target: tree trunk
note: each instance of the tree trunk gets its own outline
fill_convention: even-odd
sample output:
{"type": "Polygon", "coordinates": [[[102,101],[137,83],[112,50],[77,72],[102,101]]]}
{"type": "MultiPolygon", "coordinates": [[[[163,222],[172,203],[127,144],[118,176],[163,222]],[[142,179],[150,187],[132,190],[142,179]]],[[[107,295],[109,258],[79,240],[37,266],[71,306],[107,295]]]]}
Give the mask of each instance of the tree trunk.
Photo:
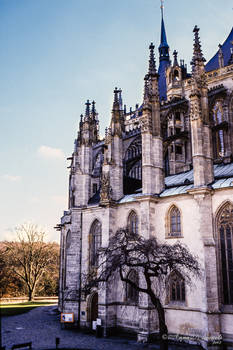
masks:
{"type": "Polygon", "coordinates": [[[155,296],[152,291],[152,293],[150,293],[151,300],[156,309],[158,313],[159,321],[159,327],[160,345],[160,350],[168,350],[168,331],[165,320],[165,314],[164,309],[159,299],[160,298],[155,297],[155,296]]]}
{"type": "Polygon", "coordinates": [[[34,300],[35,292],[35,288],[31,289],[32,288],[28,287],[28,299],[29,301],[33,301],[34,300]]]}
{"type": "Polygon", "coordinates": [[[168,331],[165,320],[165,314],[164,309],[161,304],[159,300],[158,299],[157,308],[157,309],[159,317],[159,324],[160,342],[160,350],[168,350],[168,331]]]}

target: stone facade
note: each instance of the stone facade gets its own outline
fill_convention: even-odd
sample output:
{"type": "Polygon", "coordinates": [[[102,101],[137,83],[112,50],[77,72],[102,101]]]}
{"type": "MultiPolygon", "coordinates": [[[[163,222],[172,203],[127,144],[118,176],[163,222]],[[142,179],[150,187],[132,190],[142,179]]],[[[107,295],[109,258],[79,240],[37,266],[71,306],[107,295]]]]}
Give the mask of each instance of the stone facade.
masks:
{"type": "Polygon", "coordinates": [[[214,57],[206,64],[202,53],[198,27],[194,27],[194,43],[191,75],[187,71],[184,61],[178,63],[176,50],[173,64],[170,60],[164,22],[162,17],[159,75],[156,70],[154,55],[154,45],[150,44],[149,70],[145,77],[144,98],[141,106],[137,105],[134,111],[127,112],[122,103],[122,91],[115,88],[111,122],[103,140],[99,140],[98,117],[94,104],[87,101],[85,116],[81,116],[80,125],[71,160],[69,188],[69,207],[61,219],[61,253],[59,307],[62,312],[74,312],[75,319],[81,327],[89,327],[97,317],[101,319],[105,334],[117,328],[137,333],[139,340],[143,341],[158,333],[158,318],[148,296],[140,294],[138,300],[129,300],[126,286],[120,281],[107,284],[84,298],[81,288],[81,274],[95,267],[94,254],[108,245],[109,237],[121,227],[131,226],[145,237],[156,236],[159,241],[167,240],[172,243],[178,239],[187,245],[198,257],[203,270],[203,279],[193,281],[193,286],[183,286],[179,291],[179,282],[162,296],[169,334],[174,337],[181,336],[188,340],[202,344],[205,348],[215,340],[233,341],[233,162],[233,46],[229,47],[233,39],[233,31],[214,57]],[[133,211],[133,222],[129,222],[133,211]]]}

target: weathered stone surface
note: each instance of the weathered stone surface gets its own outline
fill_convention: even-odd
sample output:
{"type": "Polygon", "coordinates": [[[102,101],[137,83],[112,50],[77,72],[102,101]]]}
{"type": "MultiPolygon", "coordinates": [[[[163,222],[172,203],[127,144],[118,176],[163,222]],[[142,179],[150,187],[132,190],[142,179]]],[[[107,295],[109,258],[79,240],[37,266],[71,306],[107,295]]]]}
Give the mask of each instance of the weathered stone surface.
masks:
{"type": "Polygon", "coordinates": [[[126,285],[119,280],[112,281],[85,297],[80,290],[82,274],[87,272],[90,267],[90,254],[92,237],[91,228],[96,219],[101,224],[101,240],[98,244],[103,248],[108,246],[109,239],[119,228],[127,227],[130,214],[133,210],[138,219],[137,225],[139,233],[147,238],[154,236],[160,241],[167,240],[172,243],[179,239],[188,246],[191,251],[197,255],[203,270],[202,279],[193,280],[193,287],[185,285],[185,301],[172,301],[169,289],[161,294],[161,300],[165,308],[165,316],[169,334],[175,336],[186,337],[187,341],[200,343],[207,349],[213,339],[233,339],[233,316],[232,305],[224,305],[220,240],[218,225],[218,215],[225,203],[232,203],[233,188],[226,176],[228,187],[213,188],[214,175],[213,164],[226,164],[232,161],[233,147],[233,65],[222,67],[212,72],[204,73],[204,60],[199,60],[196,56],[192,77],[185,73],[185,66],[177,63],[169,66],[166,73],[167,93],[167,101],[158,101],[158,77],[154,67],[146,77],[146,82],[143,106],[130,113],[125,113],[120,105],[121,91],[116,88],[111,122],[104,141],[97,140],[95,126],[87,116],[80,129],[72,157],[69,188],[69,210],[65,212],[61,220],[61,254],[59,294],[59,309],[65,312],[74,312],[75,320],[80,320],[81,326],[91,327],[92,321],[98,316],[106,334],[112,329],[119,328],[138,333],[138,340],[142,342],[147,341],[150,336],[158,333],[158,316],[147,295],[140,295],[138,304],[133,304],[126,298],[126,285]],[[180,235],[171,235],[171,210],[174,206],[180,211],[180,235]],[[169,196],[159,196],[165,190],[165,175],[172,175],[183,173],[183,182],[174,185],[170,177],[166,179],[173,191],[169,196]],[[186,171],[193,169],[194,180],[185,179],[186,171]]]}

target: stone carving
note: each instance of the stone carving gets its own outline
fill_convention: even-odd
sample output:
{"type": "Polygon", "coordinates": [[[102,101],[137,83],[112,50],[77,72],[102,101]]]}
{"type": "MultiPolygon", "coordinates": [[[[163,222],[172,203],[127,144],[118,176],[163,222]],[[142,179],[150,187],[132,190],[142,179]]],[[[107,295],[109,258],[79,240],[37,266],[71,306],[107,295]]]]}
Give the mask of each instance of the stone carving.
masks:
{"type": "Polygon", "coordinates": [[[140,121],[141,131],[143,133],[148,132],[152,132],[152,124],[151,115],[147,114],[143,116],[140,121]]]}
{"type": "Polygon", "coordinates": [[[190,110],[190,114],[191,120],[196,120],[200,118],[202,118],[201,111],[200,101],[198,100],[194,101],[191,104],[190,110]]]}
{"type": "Polygon", "coordinates": [[[102,175],[101,184],[101,189],[100,198],[101,202],[111,201],[111,193],[110,180],[109,173],[102,175]]]}

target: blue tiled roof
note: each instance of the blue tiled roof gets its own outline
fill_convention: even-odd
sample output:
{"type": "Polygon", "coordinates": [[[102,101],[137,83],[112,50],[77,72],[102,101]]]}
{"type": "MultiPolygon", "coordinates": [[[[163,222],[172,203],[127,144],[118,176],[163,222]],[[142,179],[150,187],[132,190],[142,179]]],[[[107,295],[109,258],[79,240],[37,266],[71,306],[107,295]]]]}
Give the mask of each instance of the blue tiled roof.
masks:
{"type": "MultiPolygon", "coordinates": [[[[228,37],[222,46],[223,55],[224,59],[224,66],[227,66],[231,55],[230,49],[232,46],[231,42],[233,41],[233,26],[232,29],[228,37]]],[[[206,65],[205,68],[206,72],[208,72],[219,68],[218,55],[218,50],[217,52],[210,60],[206,65]]]]}
{"type": "MultiPolygon", "coordinates": [[[[167,187],[171,187],[180,186],[191,183],[193,183],[193,170],[190,170],[190,171],[178,174],[167,176],[165,179],[165,183],[167,187]]],[[[215,179],[226,178],[233,176],[233,163],[228,163],[230,164],[224,164],[214,165],[214,177],[215,179]]]]}
{"type": "MultiPolygon", "coordinates": [[[[194,188],[193,179],[193,170],[191,170],[186,172],[165,177],[165,184],[167,188],[160,194],[160,197],[165,197],[182,194],[186,194],[188,190],[194,188]]],[[[233,163],[228,164],[224,164],[214,165],[214,177],[215,179],[211,186],[214,189],[224,188],[229,187],[233,187],[233,163]]],[[[130,202],[135,201],[135,197],[139,197],[145,195],[139,192],[143,190],[141,189],[136,193],[124,196],[118,203],[126,203],[130,202]]]]}

